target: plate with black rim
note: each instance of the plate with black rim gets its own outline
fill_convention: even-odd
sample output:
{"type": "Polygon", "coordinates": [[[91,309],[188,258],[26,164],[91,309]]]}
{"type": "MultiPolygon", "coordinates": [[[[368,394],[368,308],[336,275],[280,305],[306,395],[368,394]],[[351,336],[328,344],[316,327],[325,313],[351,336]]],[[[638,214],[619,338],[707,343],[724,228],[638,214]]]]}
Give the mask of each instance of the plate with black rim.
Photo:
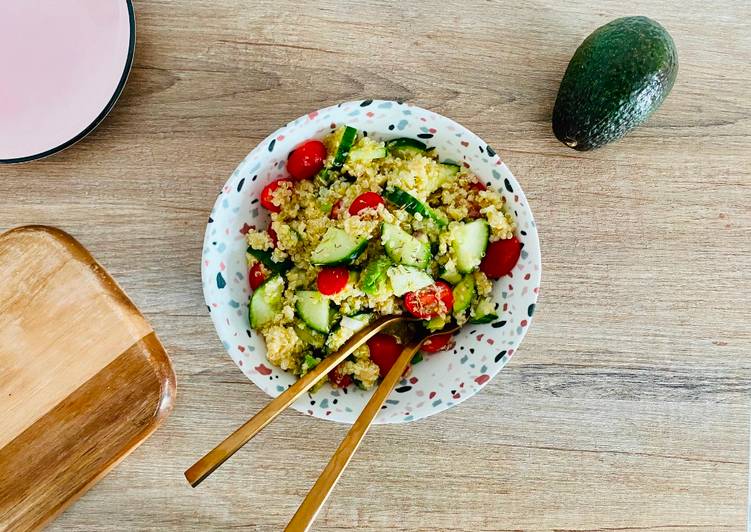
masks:
{"type": "Polygon", "coordinates": [[[67,0],[63,2],[56,0],[3,0],[0,4],[0,69],[3,73],[3,82],[0,88],[0,163],[18,163],[31,161],[52,155],[76,143],[95,129],[113,108],[123,90],[133,62],[136,33],[135,15],[132,0],[67,0]]]}

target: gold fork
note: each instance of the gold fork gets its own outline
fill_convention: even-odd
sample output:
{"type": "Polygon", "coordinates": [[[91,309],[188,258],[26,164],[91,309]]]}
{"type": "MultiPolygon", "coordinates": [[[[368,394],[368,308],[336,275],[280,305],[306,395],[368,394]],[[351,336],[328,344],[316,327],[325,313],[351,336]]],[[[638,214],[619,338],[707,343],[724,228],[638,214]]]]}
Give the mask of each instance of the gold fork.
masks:
{"type": "Polygon", "coordinates": [[[359,347],[377,333],[387,327],[403,321],[418,321],[403,314],[380,317],[367,327],[354,334],[339,350],[325,358],[314,368],[281,394],[270,402],[259,412],[193,465],[185,472],[185,476],[191,486],[195,487],[199,484],[258,433],[299,397],[305,393],[359,347]]]}
{"type": "Polygon", "coordinates": [[[424,329],[406,344],[395,363],[384,378],[319,477],[300,506],[285,530],[289,532],[303,532],[309,529],[327,498],[354,454],[386,399],[402,376],[409,363],[424,343],[430,338],[440,334],[453,333],[460,328],[453,322],[438,332],[430,332],[424,329]]]}

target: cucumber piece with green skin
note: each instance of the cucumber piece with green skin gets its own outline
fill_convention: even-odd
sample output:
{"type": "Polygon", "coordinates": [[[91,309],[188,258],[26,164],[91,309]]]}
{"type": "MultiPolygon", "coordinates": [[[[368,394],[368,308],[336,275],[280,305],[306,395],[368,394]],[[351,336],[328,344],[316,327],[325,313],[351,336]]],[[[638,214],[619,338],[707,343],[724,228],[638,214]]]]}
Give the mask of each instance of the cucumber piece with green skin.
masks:
{"type": "Polygon", "coordinates": [[[266,267],[274,273],[279,274],[284,273],[292,268],[293,264],[291,260],[286,260],[282,262],[276,262],[271,258],[272,252],[267,250],[256,250],[250,247],[248,247],[246,251],[254,257],[266,267]]]}
{"type": "Polygon", "coordinates": [[[351,149],[348,156],[348,163],[367,163],[374,160],[385,158],[387,154],[387,150],[384,146],[378,145],[374,146],[370,144],[362,146],[358,146],[351,149]]]}
{"type": "Polygon", "coordinates": [[[373,295],[377,293],[382,282],[386,280],[386,273],[389,267],[393,264],[391,259],[388,256],[382,255],[370,261],[366,266],[362,273],[360,282],[363,292],[369,295],[373,295]]]}
{"type": "Polygon", "coordinates": [[[348,329],[354,332],[357,332],[362,329],[369,324],[372,319],[374,315],[372,313],[364,312],[366,313],[361,313],[350,316],[343,316],[340,322],[340,327],[348,329]]]}
{"type": "Polygon", "coordinates": [[[494,313],[490,313],[479,316],[474,317],[469,320],[470,323],[475,324],[485,324],[490,323],[497,320],[499,316],[494,313]]]}
{"type": "Polygon", "coordinates": [[[343,316],[339,324],[328,336],[326,340],[326,347],[329,352],[332,352],[340,347],[357,332],[365,327],[372,321],[373,313],[360,313],[352,316],[343,316]]]}
{"type": "Polygon", "coordinates": [[[345,126],[339,134],[335,150],[335,154],[330,164],[319,171],[315,178],[316,183],[322,186],[329,186],[336,178],[339,171],[347,160],[350,152],[357,139],[357,130],[350,126],[345,126]]]}
{"type": "Polygon", "coordinates": [[[326,336],[317,331],[314,330],[305,325],[304,322],[296,322],[294,325],[295,332],[300,340],[309,345],[317,349],[323,348],[326,340],[326,336]]]}
{"type": "Polygon", "coordinates": [[[458,313],[462,312],[470,306],[475,293],[475,285],[474,276],[471,274],[466,274],[461,280],[453,289],[453,297],[454,299],[453,312],[458,313]]]}
{"type": "Polygon", "coordinates": [[[585,39],[575,52],[562,79],[552,115],[553,132],[557,138],[567,146],[580,151],[590,150],[619,139],[645,120],[660,106],[671,90],[677,76],[678,66],[677,52],[672,37],[660,24],[646,17],[632,16],[617,19],[597,29],[585,39]]]}
{"type": "Polygon", "coordinates": [[[367,246],[368,240],[364,238],[357,238],[350,235],[343,230],[335,227],[330,227],[324,235],[321,241],[311,254],[311,263],[314,265],[345,265],[349,264],[353,261],[364,251],[367,246]]]}
{"type": "Polygon", "coordinates": [[[319,171],[314,178],[317,183],[322,186],[327,186],[331,184],[335,179],[336,175],[330,168],[325,167],[319,171]]]}
{"type": "Polygon", "coordinates": [[[462,279],[462,275],[455,270],[449,270],[443,269],[439,276],[442,279],[446,281],[452,285],[457,285],[462,279]]]}
{"type": "Polygon", "coordinates": [[[430,242],[424,242],[409,234],[398,226],[390,223],[383,223],[382,227],[381,240],[382,244],[388,255],[394,262],[408,266],[412,266],[423,269],[427,268],[430,262],[431,257],[430,242]]]}
{"type": "Polygon", "coordinates": [[[460,170],[460,166],[449,162],[437,163],[429,172],[428,175],[430,183],[426,191],[428,196],[438,189],[455,179],[460,170]]]}
{"type": "Polygon", "coordinates": [[[299,291],[295,293],[297,298],[296,307],[296,311],[298,315],[305,323],[310,328],[321,333],[328,333],[331,327],[330,300],[317,291],[299,291]]]}
{"type": "Polygon", "coordinates": [[[303,361],[300,368],[300,375],[301,377],[305,375],[312,369],[316,367],[321,361],[321,359],[316,357],[309,353],[306,353],[304,356],[303,361]]]}
{"type": "Polygon", "coordinates": [[[393,187],[385,190],[383,194],[384,198],[396,205],[403,208],[412,215],[419,214],[424,218],[430,218],[441,228],[446,226],[448,222],[442,215],[409,193],[398,187],[393,187]]]}
{"type": "Polygon", "coordinates": [[[401,296],[408,292],[415,291],[430,285],[434,284],[433,278],[423,270],[414,267],[401,265],[398,265],[388,268],[387,275],[391,282],[391,285],[394,295],[401,296]]]}
{"type": "Polygon", "coordinates": [[[460,273],[470,273],[479,267],[481,261],[485,254],[487,248],[489,236],[489,227],[487,222],[483,219],[478,219],[468,223],[458,223],[452,227],[450,236],[452,248],[456,259],[457,268],[460,273]]]}
{"type": "Polygon", "coordinates": [[[477,324],[484,324],[492,322],[498,319],[495,309],[495,306],[491,299],[485,298],[479,301],[473,309],[471,313],[470,323],[477,324]]]}
{"type": "Polygon", "coordinates": [[[275,274],[264,282],[253,292],[249,306],[249,312],[250,324],[253,329],[258,329],[272,321],[281,310],[282,302],[282,296],[284,288],[284,281],[281,275],[275,274]]]}
{"type": "Polygon", "coordinates": [[[415,155],[423,154],[426,152],[427,146],[422,142],[418,140],[410,138],[398,138],[389,141],[386,143],[386,147],[390,153],[399,157],[407,157],[415,155]]]}
{"type": "Polygon", "coordinates": [[[445,315],[441,315],[433,317],[429,320],[424,321],[424,325],[429,331],[434,332],[443,329],[448,322],[448,317],[445,315]]]}
{"type": "Polygon", "coordinates": [[[355,143],[357,136],[357,130],[350,126],[345,126],[340,137],[335,156],[331,164],[331,169],[336,170],[340,170],[346,161],[351,149],[355,143]]]}

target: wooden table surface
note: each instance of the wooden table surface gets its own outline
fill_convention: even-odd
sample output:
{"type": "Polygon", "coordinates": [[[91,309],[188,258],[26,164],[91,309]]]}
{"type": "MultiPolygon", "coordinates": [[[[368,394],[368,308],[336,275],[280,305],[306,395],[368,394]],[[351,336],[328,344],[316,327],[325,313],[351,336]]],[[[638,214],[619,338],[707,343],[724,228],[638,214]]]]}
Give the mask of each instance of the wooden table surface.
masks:
{"type": "Polygon", "coordinates": [[[286,0],[137,0],[138,42],[134,68],[122,99],[109,118],[84,142],[45,161],[0,168],[0,228],[36,222],[59,226],[80,239],[121,284],[153,324],[172,357],[178,378],[178,400],[172,416],[158,432],[55,522],[50,530],[282,529],[347,429],[289,411],[198,489],[187,487],[182,470],[269,400],[234,365],[222,349],[203,303],[198,266],[205,222],[216,193],[239,161],[270,131],[305,112],[354,98],[401,98],[454,118],[494,145],[524,187],[539,225],[544,262],[542,291],[535,322],[518,355],[480,395],[443,414],[414,424],[373,428],[317,521],[316,530],[640,530],[743,530],[746,524],[751,366],[749,243],[751,236],[751,5],[745,0],[598,2],[586,7],[569,2],[424,2],[331,1],[317,5],[286,0]],[[572,52],[589,32],[615,17],[643,13],[663,23],[675,37],[681,61],[677,84],[659,113],[625,140],[595,152],[579,153],[560,145],[551,134],[550,115],[559,82],[572,52]]]}

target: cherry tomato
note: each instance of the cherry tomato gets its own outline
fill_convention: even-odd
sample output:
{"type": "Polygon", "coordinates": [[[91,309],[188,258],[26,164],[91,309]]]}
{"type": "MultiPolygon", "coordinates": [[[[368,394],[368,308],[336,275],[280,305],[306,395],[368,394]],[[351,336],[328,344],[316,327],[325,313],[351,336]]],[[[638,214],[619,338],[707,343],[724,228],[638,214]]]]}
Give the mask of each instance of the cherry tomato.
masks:
{"type": "Polygon", "coordinates": [[[487,190],[487,187],[482,182],[476,181],[477,182],[472,182],[469,186],[469,188],[478,191],[482,191],[487,190]]]}
{"type": "Polygon", "coordinates": [[[341,364],[331,371],[328,376],[329,380],[335,387],[340,388],[345,388],[352,383],[352,377],[348,374],[342,374],[340,368],[341,364]]]}
{"type": "Polygon", "coordinates": [[[271,212],[278,213],[282,209],[271,202],[275,192],[282,182],[292,183],[292,180],[288,179],[279,179],[270,183],[263,188],[261,195],[260,202],[262,206],[271,212]]]}
{"type": "Polygon", "coordinates": [[[269,236],[271,240],[274,247],[277,247],[278,241],[278,237],[276,233],[270,224],[267,230],[268,236],[269,236]]]}
{"type": "Polygon", "coordinates": [[[384,204],[383,198],[378,194],[374,192],[365,192],[357,197],[352,203],[349,208],[349,213],[352,215],[358,215],[362,210],[370,208],[375,208],[380,204],[384,204]]]}
{"type": "Polygon", "coordinates": [[[318,291],[324,295],[333,295],[343,290],[347,284],[350,275],[348,269],[340,266],[338,267],[325,267],[318,273],[317,282],[318,291]]]}
{"type": "Polygon", "coordinates": [[[521,242],[514,236],[511,238],[490,243],[487,249],[486,254],[480,265],[480,270],[492,279],[498,279],[510,273],[518,261],[521,251],[521,242]]]}
{"type": "Polygon", "coordinates": [[[330,218],[334,219],[338,218],[342,206],[342,202],[340,198],[332,207],[330,214],[329,213],[330,218]]]}
{"type": "Polygon", "coordinates": [[[294,179],[301,181],[313,178],[323,167],[327,154],[326,149],[323,143],[317,140],[308,140],[296,148],[289,154],[287,164],[287,170],[294,179]]]}
{"type": "Polygon", "coordinates": [[[428,353],[433,353],[447,349],[452,338],[452,333],[447,333],[445,334],[437,335],[430,338],[422,345],[421,350],[428,353]]]}
{"type": "Polygon", "coordinates": [[[446,315],[452,311],[454,300],[451,286],[442,281],[437,281],[436,283],[416,291],[406,293],[404,297],[404,303],[407,310],[416,317],[423,319],[429,319],[441,315],[446,315]]]}
{"type": "Polygon", "coordinates": [[[373,336],[367,343],[370,353],[370,357],[373,362],[378,365],[380,370],[379,374],[382,378],[386,375],[398,358],[402,351],[402,345],[398,343],[397,339],[391,335],[379,333],[373,336]]]}
{"type": "Polygon", "coordinates": [[[267,276],[266,270],[260,262],[255,262],[249,271],[249,283],[252,290],[255,290],[266,280],[267,276]]]}

